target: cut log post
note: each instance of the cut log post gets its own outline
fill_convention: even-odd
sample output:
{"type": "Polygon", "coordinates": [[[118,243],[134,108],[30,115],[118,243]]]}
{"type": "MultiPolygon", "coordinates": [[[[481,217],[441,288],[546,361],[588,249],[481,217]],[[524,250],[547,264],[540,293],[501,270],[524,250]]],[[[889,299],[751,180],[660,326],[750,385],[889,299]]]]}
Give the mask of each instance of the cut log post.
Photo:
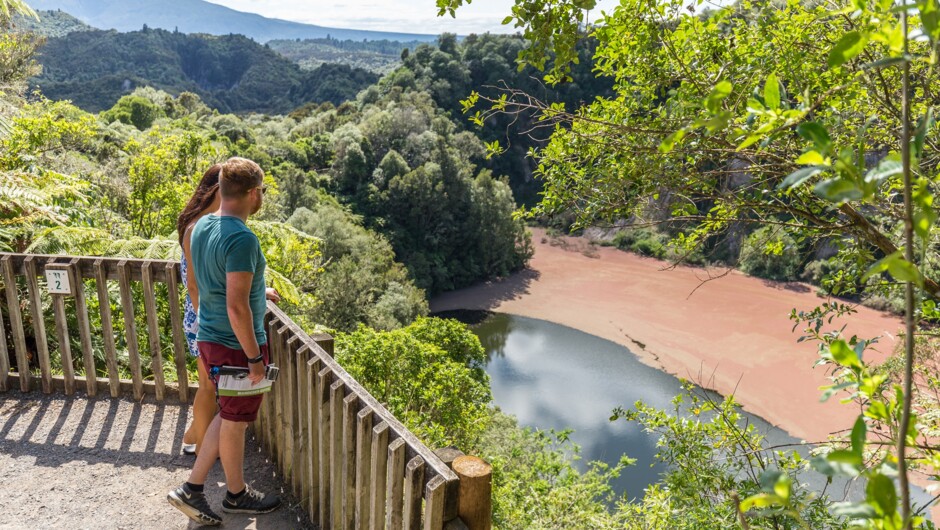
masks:
{"type": "Polygon", "coordinates": [[[311,337],[331,358],[334,357],[334,339],[331,335],[324,333],[318,333],[311,336],[311,337]]]}
{"type": "Polygon", "coordinates": [[[472,456],[460,456],[453,461],[453,471],[457,474],[459,481],[458,492],[458,515],[466,524],[469,530],[490,530],[492,525],[492,467],[482,459],[472,456]]]}

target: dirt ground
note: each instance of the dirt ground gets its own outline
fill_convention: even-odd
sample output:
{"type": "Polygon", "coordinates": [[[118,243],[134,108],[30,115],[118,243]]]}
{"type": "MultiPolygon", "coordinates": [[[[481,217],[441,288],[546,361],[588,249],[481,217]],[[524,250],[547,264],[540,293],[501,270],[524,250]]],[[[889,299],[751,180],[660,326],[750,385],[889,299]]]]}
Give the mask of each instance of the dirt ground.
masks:
{"type": "MultiPolygon", "coordinates": [[[[157,404],[150,396],[139,402],[128,399],[70,397],[11,391],[0,396],[0,528],[7,529],[92,529],[179,529],[200,527],[167,503],[165,495],[188,477],[194,457],[181,454],[181,439],[189,421],[189,407],[177,403],[157,404]]],[[[314,528],[296,500],[287,494],[275,468],[249,432],[246,453],[246,480],[259,491],[280,491],[285,504],[273,513],[255,516],[221,513],[219,509],[225,488],[221,466],[217,463],[205,485],[211,503],[223,518],[225,528],[270,529],[314,528]]]]}

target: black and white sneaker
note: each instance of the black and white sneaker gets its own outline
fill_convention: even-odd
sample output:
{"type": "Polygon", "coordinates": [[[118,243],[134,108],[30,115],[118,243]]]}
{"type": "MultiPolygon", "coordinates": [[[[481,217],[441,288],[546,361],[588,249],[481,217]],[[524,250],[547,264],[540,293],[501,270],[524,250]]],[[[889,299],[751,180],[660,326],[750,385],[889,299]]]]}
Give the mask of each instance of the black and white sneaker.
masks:
{"type": "Polygon", "coordinates": [[[222,518],[211,509],[204,493],[191,491],[188,486],[185,484],[170,492],[167,497],[168,502],[194,521],[203,525],[220,525],[222,522],[222,518]]]}
{"type": "Polygon", "coordinates": [[[235,500],[227,493],[222,503],[222,511],[228,513],[240,513],[257,514],[268,513],[274,510],[280,506],[280,498],[274,494],[267,496],[247,485],[244,493],[235,500]]]}

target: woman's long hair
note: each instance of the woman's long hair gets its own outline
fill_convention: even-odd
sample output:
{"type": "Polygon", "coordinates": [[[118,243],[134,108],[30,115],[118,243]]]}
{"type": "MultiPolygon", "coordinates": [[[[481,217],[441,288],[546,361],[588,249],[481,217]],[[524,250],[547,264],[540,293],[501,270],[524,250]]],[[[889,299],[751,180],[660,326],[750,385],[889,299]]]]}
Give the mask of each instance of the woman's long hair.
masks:
{"type": "Polygon", "coordinates": [[[177,227],[180,246],[183,247],[183,239],[186,229],[193,221],[199,217],[200,213],[210,206],[214,200],[219,189],[219,178],[222,164],[216,164],[207,169],[203,176],[193,195],[178,218],[177,227]]]}

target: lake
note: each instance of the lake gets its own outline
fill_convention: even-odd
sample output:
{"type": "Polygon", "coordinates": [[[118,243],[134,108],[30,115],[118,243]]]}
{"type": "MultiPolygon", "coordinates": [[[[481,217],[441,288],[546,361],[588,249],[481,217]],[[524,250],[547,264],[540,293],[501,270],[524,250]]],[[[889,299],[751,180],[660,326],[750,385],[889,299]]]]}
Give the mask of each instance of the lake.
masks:
{"type": "MultiPolygon", "coordinates": [[[[682,384],[678,378],[644,364],[628,349],[621,345],[568,327],[537,319],[482,311],[452,311],[434,315],[455,318],[468,324],[486,349],[489,360],[485,371],[490,375],[494,402],[505,412],[517,417],[521,425],[546,430],[574,429],[569,438],[580,446],[582,459],[575,465],[584,471],[587,461],[598,460],[614,465],[623,453],[637,460],[636,464],[627,468],[612,485],[616,491],[632,499],[642,497],[644,488],[657,481],[665,466],[655,460],[657,436],[643,432],[638,424],[621,420],[609,422],[611,411],[619,406],[629,410],[637,400],[661,409],[673,410],[672,399],[681,392],[682,384]]],[[[768,445],[799,443],[797,439],[756,415],[743,414],[764,436],[768,445]]],[[[800,478],[816,491],[822,490],[826,479],[817,473],[809,473],[800,478]]],[[[924,502],[930,498],[921,488],[911,488],[915,502],[924,502]]],[[[852,484],[847,488],[851,497],[858,498],[860,484],[852,484]]],[[[828,489],[833,494],[847,485],[842,481],[837,481],[837,487],[828,489]]],[[[799,451],[807,455],[806,447],[799,451]]]]}

